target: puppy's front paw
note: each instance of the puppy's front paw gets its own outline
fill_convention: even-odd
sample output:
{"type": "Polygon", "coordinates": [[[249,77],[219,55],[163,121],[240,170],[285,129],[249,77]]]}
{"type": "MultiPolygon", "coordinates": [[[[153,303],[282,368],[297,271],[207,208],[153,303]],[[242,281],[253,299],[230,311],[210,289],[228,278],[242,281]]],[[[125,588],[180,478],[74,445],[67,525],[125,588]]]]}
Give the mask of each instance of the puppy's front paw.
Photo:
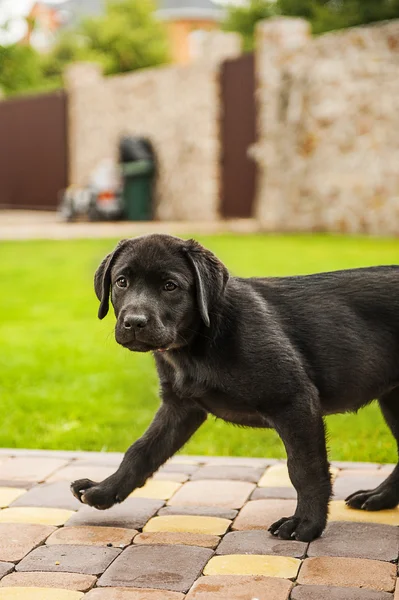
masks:
{"type": "Polygon", "coordinates": [[[269,530],[272,534],[281,539],[288,540],[292,539],[305,542],[309,542],[315,539],[321,535],[325,525],[316,521],[312,521],[306,518],[302,519],[295,516],[283,518],[271,525],[269,530]]]}
{"type": "Polygon", "coordinates": [[[112,507],[114,504],[122,502],[123,498],[119,498],[117,491],[111,486],[106,484],[106,482],[101,483],[97,483],[88,479],[76,480],[71,485],[71,490],[74,496],[81,502],[100,510],[104,510],[112,507]]]}

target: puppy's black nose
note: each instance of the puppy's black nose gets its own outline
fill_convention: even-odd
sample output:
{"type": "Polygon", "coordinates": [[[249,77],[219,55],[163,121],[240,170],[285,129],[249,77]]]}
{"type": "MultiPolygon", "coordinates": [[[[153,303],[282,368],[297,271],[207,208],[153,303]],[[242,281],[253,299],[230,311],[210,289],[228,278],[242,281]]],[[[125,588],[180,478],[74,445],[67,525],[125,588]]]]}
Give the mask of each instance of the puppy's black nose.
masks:
{"type": "Polygon", "coordinates": [[[138,329],[143,328],[147,325],[148,321],[147,317],[143,315],[128,315],[124,317],[123,325],[125,329],[138,329]]]}

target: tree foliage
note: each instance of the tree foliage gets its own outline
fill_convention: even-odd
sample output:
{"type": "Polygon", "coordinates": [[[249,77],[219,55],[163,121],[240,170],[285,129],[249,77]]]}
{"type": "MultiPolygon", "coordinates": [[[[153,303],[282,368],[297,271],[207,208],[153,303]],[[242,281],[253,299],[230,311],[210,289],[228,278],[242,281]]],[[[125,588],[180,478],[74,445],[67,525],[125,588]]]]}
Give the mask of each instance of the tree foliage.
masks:
{"type": "Polygon", "coordinates": [[[224,26],[226,29],[240,33],[246,50],[252,49],[254,42],[254,32],[257,22],[274,15],[295,16],[307,19],[311,24],[313,33],[317,34],[333,30],[385,20],[399,18],[399,0],[268,0],[250,0],[246,5],[238,7],[232,6],[229,10],[224,26]]]}
{"type": "Polygon", "coordinates": [[[109,0],[104,15],[97,17],[84,19],[75,29],[66,29],[60,34],[54,47],[46,54],[40,54],[32,48],[17,44],[0,49],[2,53],[0,60],[0,84],[6,93],[13,93],[23,90],[62,86],[62,75],[65,67],[73,61],[93,61],[101,63],[105,74],[116,74],[159,65],[167,62],[169,58],[167,36],[164,28],[154,15],[155,5],[153,0],[109,0]]]}
{"type": "Polygon", "coordinates": [[[223,29],[227,31],[239,32],[243,40],[243,47],[244,51],[251,51],[254,46],[254,31],[257,22],[261,20],[266,19],[276,14],[276,3],[268,0],[249,0],[249,3],[245,5],[232,5],[228,11],[226,19],[223,25],[223,29]]]}
{"type": "Polygon", "coordinates": [[[41,68],[40,58],[37,52],[28,46],[16,44],[5,46],[0,46],[0,89],[5,95],[23,92],[38,87],[44,83],[41,68]]]}

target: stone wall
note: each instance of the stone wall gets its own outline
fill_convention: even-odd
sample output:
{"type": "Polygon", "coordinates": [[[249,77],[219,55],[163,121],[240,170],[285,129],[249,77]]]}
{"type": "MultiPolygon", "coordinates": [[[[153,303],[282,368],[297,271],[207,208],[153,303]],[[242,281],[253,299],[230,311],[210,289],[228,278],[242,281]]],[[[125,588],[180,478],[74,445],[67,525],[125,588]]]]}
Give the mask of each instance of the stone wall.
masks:
{"type": "Polygon", "coordinates": [[[72,66],[66,74],[66,82],[69,95],[69,131],[70,183],[81,186],[87,183],[90,173],[103,158],[117,157],[118,141],[123,134],[143,135],[150,138],[158,154],[159,170],[156,196],[157,200],[156,217],[163,220],[212,220],[218,217],[220,144],[219,127],[220,102],[219,95],[219,69],[223,60],[237,56],[240,52],[239,36],[217,32],[208,35],[207,47],[212,49],[204,59],[189,66],[171,66],[105,78],[95,65],[81,64],[72,66]]]}
{"type": "Polygon", "coordinates": [[[260,23],[257,34],[257,57],[259,140],[251,152],[259,164],[259,172],[256,214],[264,229],[276,231],[286,230],[305,231],[322,230],[340,232],[383,234],[399,234],[399,21],[358,28],[311,38],[306,22],[299,19],[277,19],[260,23]]]}

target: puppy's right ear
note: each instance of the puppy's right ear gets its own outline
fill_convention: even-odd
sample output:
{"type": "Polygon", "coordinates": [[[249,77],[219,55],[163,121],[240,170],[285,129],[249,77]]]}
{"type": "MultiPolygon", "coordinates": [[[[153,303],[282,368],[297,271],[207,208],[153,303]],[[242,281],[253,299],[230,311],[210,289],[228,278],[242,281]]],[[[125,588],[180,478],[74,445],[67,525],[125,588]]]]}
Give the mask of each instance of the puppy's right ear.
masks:
{"type": "Polygon", "coordinates": [[[95,274],[94,281],[94,286],[95,292],[100,303],[98,314],[98,318],[102,319],[107,315],[109,308],[109,298],[111,287],[111,269],[114,261],[128,240],[121,240],[113,252],[107,255],[101,263],[95,274]]]}

